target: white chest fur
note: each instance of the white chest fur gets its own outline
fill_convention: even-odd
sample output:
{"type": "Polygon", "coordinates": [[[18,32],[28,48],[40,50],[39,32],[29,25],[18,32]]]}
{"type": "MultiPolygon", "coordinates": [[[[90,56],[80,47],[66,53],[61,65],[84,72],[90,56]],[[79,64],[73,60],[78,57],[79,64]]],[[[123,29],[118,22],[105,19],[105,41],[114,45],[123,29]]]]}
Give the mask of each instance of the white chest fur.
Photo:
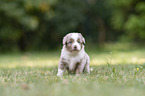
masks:
{"type": "Polygon", "coordinates": [[[82,50],[78,53],[76,54],[71,54],[67,51],[64,49],[62,49],[61,57],[65,58],[68,62],[69,70],[74,70],[74,69],[76,66],[77,62],[80,62],[81,59],[84,58],[85,52],[86,51],[82,50]]]}
{"type": "Polygon", "coordinates": [[[80,62],[81,58],[77,56],[75,57],[71,57],[69,60],[69,65],[68,63],[69,69],[70,70],[74,70],[76,66],[77,62],[80,62]]]}

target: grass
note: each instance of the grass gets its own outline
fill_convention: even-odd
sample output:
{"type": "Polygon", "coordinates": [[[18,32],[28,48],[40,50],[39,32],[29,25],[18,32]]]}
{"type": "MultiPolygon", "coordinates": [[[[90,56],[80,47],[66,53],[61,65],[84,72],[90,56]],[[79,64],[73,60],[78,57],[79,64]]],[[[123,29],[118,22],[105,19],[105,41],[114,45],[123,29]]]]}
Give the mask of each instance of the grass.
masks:
{"type": "Polygon", "coordinates": [[[90,75],[83,75],[79,76],[69,75],[65,74],[62,78],[56,77],[57,71],[57,67],[59,59],[59,55],[60,55],[59,51],[55,52],[30,53],[20,54],[1,54],[0,57],[0,96],[97,96],[95,95],[102,96],[144,96],[145,92],[145,55],[145,49],[141,48],[136,48],[132,50],[124,49],[113,49],[109,48],[102,51],[98,51],[94,48],[92,52],[90,50],[88,53],[91,58],[90,67],[92,71],[90,75]]]}

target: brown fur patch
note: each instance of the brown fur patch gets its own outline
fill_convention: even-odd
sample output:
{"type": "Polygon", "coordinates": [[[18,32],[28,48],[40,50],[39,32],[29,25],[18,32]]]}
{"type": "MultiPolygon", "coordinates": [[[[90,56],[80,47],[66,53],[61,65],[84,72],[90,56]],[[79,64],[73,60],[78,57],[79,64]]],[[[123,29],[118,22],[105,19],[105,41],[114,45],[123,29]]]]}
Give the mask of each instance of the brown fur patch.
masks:
{"type": "Polygon", "coordinates": [[[67,50],[71,52],[72,48],[72,44],[74,43],[74,39],[72,38],[70,38],[67,42],[66,46],[67,50]]]}
{"type": "Polygon", "coordinates": [[[69,63],[65,60],[67,59],[61,58],[59,66],[59,67],[62,71],[68,64],[69,63]]]}
{"type": "Polygon", "coordinates": [[[82,59],[78,62],[77,62],[75,70],[76,74],[78,74],[78,75],[82,73],[80,69],[82,61],[82,59]]]}
{"type": "MultiPolygon", "coordinates": [[[[68,38],[68,40],[66,44],[66,46],[67,50],[71,52],[72,50],[72,46],[74,42],[74,39],[72,38],[68,38]]],[[[81,47],[82,50],[83,42],[83,41],[81,37],[80,36],[77,40],[77,41],[81,47]]]]}

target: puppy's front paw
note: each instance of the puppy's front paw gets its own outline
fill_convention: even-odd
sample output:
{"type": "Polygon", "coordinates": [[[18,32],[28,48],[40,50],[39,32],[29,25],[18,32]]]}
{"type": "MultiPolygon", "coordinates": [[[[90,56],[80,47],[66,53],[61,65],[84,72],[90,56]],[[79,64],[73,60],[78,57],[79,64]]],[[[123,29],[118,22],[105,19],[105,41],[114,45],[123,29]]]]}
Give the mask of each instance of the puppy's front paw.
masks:
{"type": "Polygon", "coordinates": [[[62,77],[64,75],[60,73],[57,73],[58,78],[59,77],[62,77]]]}
{"type": "Polygon", "coordinates": [[[57,76],[62,77],[63,75],[64,70],[58,69],[58,71],[57,76]]]}
{"type": "Polygon", "coordinates": [[[81,75],[79,74],[74,75],[77,77],[78,77],[81,75]]]}

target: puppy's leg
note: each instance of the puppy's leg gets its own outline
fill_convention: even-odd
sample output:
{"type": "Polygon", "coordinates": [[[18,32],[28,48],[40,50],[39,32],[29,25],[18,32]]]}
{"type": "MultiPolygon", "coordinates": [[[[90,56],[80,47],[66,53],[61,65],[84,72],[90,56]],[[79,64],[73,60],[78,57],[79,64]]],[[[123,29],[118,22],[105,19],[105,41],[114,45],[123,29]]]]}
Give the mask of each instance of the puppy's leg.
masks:
{"type": "Polygon", "coordinates": [[[90,71],[89,64],[86,64],[86,70],[89,75],[90,73],[90,71]]]}
{"type": "Polygon", "coordinates": [[[76,75],[78,75],[82,74],[84,68],[84,64],[81,63],[77,65],[76,71],[76,75]]]}
{"type": "Polygon", "coordinates": [[[88,55],[86,62],[86,70],[89,75],[90,73],[90,66],[89,68],[90,59],[88,55]]]}
{"type": "Polygon", "coordinates": [[[64,71],[65,73],[66,68],[66,64],[61,62],[59,64],[57,76],[61,76],[59,77],[63,76],[64,71]]]}

